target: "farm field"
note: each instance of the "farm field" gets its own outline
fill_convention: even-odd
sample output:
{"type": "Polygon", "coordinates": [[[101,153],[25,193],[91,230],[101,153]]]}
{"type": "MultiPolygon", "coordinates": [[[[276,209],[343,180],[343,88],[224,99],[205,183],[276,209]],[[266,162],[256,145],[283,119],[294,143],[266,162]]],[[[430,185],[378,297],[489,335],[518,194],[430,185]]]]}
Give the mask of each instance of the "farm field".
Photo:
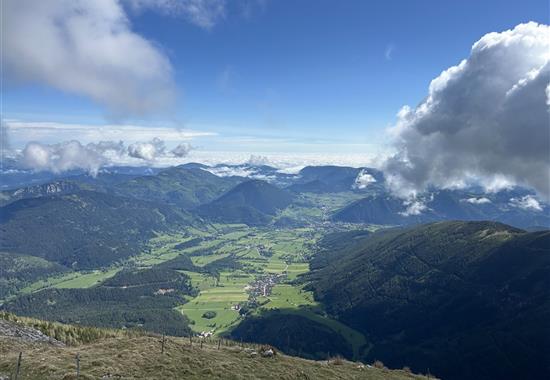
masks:
{"type": "MultiPolygon", "coordinates": [[[[259,315],[276,310],[292,311],[316,321],[326,319],[312,310],[318,311],[321,307],[314,301],[312,292],[304,290],[302,283],[296,281],[300,275],[309,271],[308,259],[315,253],[317,241],[327,232],[325,227],[278,228],[268,227],[252,227],[242,224],[208,224],[203,230],[191,228],[169,234],[160,234],[151,240],[144,251],[115,266],[84,272],[72,272],[35,282],[24,289],[25,294],[49,288],[69,289],[95,287],[125,268],[149,269],[187,255],[190,268],[178,271],[188,276],[191,284],[197,291],[191,295],[185,296],[185,302],[176,306],[175,310],[187,317],[193,332],[220,335],[228,333],[243,320],[244,315],[259,315]]],[[[361,339],[348,333],[349,340],[355,340],[354,347],[360,346],[361,339]]],[[[324,321],[331,329],[340,332],[341,328],[330,321],[324,321]]]]}
{"type": "Polygon", "coordinates": [[[191,320],[191,329],[197,333],[211,332],[217,335],[228,331],[241,320],[241,308],[245,308],[248,313],[256,314],[266,310],[281,308],[296,308],[315,305],[312,294],[302,289],[301,285],[292,282],[310,269],[306,259],[312,255],[316,242],[323,234],[317,229],[309,228],[281,229],[250,227],[243,224],[210,224],[203,230],[191,228],[173,234],[160,234],[151,240],[143,252],[111,267],[82,272],[75,271],[46,278],[28,285],[21,292],[27,294],[51,288],[65,289],[90,288],[99,285],[125,268],[152,268],[184,255],[189,257],[193,267],[188,270],[179,270],[190,278],[191,285],[199,291],[195,297],[186,296],[186,302],[174,308],[191,320]],[[209,319],[202,316],[209,311],[209,319]]]}
{"type": "Polygon", "coordinates": [[[291,282],[310,269],[306,260],[320,234],[308,228],[276,231],[239,225],[216,225],[216,234],[212,239],[182,250],[179,254],[191,256],[193,264],[202,268],[222,260],[233,263],[233,269],[222,268],[215,274],[184,271],[190,277],[192,285],[199,290],[199,294],[177,309],[191,320],[193,330],[198,333],[209,332],[220,334],[230,330],[241,318],[240,309],[254,303],[258,304],[253,312],[282,307],[287,308],[314,304],[312,295],[291,282]],[[262,281],[277,281],[267,287],[267,295],[253,296],[254,288],[251,284],[262,287],[262,281]],[[207,312],[211,312],[209,318],[202,316],[207,312]]]}
{"type": "Polygon", "coordinates": [[[115,268],[101,269],[83,272],[70,272],[59,276],[55,276],[42,280],[37,281],[22,289],[21,293],[26,294],[53,287],[54,288],[64,289],[71,288],[87,288],[99,284],[103,281],[113,276],[123,268],[121,267],[113,267],[115,268]]]}

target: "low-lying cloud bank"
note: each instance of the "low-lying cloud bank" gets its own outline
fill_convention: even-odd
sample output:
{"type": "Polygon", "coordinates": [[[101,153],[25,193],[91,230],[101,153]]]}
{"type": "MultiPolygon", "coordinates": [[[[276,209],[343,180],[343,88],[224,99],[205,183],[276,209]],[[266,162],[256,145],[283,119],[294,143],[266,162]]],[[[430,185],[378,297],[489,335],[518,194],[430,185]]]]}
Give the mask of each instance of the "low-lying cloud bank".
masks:
{"type": "Polygon", "coordinates": [[[156,137],[148,142],[133,143],[127,146],[121,141],[103,141],[84,145],[75,140],[54,144],[44,144],[37,142],[29,142],[21,152],[15,155],[15,159],[20,163],[23,168],[32,169],[38,171],[50,171],[56,173],[77,169],[84,170],[95,176],[104,165],[125,163],[130,164],[153,165],[158,160],[172,159],[186,157],[193,147],[188,143],[182,143],[172,150],[167,151],[164,141],[156,137]]]}
{"type": "Polygon", "coordinates": [[[413,196],[431,186],[446,188],[459,187],[476,182],[494,190],[514,184],[532,187],[542,197],[550,199],[550,136],[549,117],[550,95],[550,27],[531,22],[500,33],[489,33],[474,44],[469,57],[456,66],[450,67],[431,82],[427,97],[415,108],[404,106],[399,113],[396,125],[390,131],[395,138],[396,154],[385,162],[384,168],[388,182],[395,193],[404,197],[413,196]]]}

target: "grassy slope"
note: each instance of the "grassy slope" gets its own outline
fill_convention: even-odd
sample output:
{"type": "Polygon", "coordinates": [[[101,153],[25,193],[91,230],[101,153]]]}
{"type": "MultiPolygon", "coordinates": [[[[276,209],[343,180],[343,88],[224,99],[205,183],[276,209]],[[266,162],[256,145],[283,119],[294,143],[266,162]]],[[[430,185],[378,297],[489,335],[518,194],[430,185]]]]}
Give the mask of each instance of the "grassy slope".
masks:
{"type": "Polygon", "coordinates": [[[0,337],[0,374],[10,373],[14,368],[19,351],[23,351],[23,358],[20,379],[35,379],[56,378],[70,379],[75,378],[75,355],[80,353],[81,379],[96,379],[107,374],[118,374],[127,379],[272,379],[397,379],[419,379],[424,377],[408,374],[407,372],[365,367],[349,362],[337,365],[280,355],[274,358],[250,358],[246,352],[239,347],[223,347],[218,351],[216,344],[205,344],[201,350],[196,344],[190,348],[187,340],[168,338],[164,356],[160,351],[159,337],[139,337],[137,338],[112,338],[93,343],[75,347],[56,347],[45,344],[31,344],[0,337]]]}
{"type": "Polygon", "coordinates": [[[34,379],[57,378],[70,379],[75,378],[75,355],[80,354],[81,379],[96,379],[108,374],[121,376],[126,379],[280,379],[381,379],[420,379],[425,377],[410,374],[404,371],[399,371],[369,367],[349,362],[338,364],[312,361],[286,356],[280,354],[273,358],[250,357],[246,350],[238,346],[222,346],[218,351],[216,342],[204,344],[202,350],[196,341],[191,348],[187,339],[168,337],[165,346],[165,354],[161,353],[159,337],[152,336],[130,337],[122,337],[100,339],[96,342],[77,346],[56,347],[45,343],[28,343],[15,338],[0,337],[0,376],[4,376],[14,371],[18,353],[23,351],[23,356],[20,379],[34,379]]]}
{"type": "Polygon", "coordinates": [[[333,358],[329,361],[313,361],[288,356],[278,353],[274,358],[252,357],[249,353],[254,350],[259,351],[260,345],[238,343],[225,339],[220,346],[218,340],[205,340],[202,346],[196,339],[191,345],[188,338],[166,337],[164,354],[161,350],[161,336],[134,330],[122,330],[88,327],[49,322],[0,312],[0,318],[3,328],[8,327],[7,334],[2,334],[7,330],[0,330],[0,378],[13,377],[19,352],[24,354],[19,379],[75,378],[76,367],[75,358],[78,353],[80,360],[80,379],[114,378],[135,379],[288,379],[354,379],[389,380],[422,379],[426,378],[403,370],[390,370],[381,366],[374,367],[333,358]],[[32,342],[13,335],[14,331],[22,328],[28,333],[29,329],[41,332],[67,345],[52,345],[48,343],[32,342]]]}

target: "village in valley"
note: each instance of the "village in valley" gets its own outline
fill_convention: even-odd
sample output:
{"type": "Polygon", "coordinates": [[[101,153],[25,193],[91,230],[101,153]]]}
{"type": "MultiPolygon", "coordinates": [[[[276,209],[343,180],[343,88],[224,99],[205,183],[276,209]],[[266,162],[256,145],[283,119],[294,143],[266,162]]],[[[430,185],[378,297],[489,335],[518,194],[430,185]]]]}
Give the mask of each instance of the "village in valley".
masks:
{"type": "Polygon", "coordinates": [[[305,291],[296,279],[301,274],[309,271],[309,266],[306,259],[312,252],[320,235],[312,228],[271,230],[241,225],[217,225],[216,233],[205,239],[189,234],[184,241],[173,236],[157,240],[156,247],[151,254],[159,259],[163,256],[174,255],[173,246],[185,247],[177,251],[178,255],[189,255],[197,268],[205,268],[215,262],[225,262],[227,266],[218,268],[215,273],[184,271],[191,279],[191,284],[199,290],[198,294],[177,309],[190,319],[192,328],[199,336],[208,337],[226,332],[239,323],[243,318],[277,308],[296,308],[302,305],[314,305],[313,296],[310,292],[305,291]],[[191,240],[195,244],[184,244],[191,240]]]}

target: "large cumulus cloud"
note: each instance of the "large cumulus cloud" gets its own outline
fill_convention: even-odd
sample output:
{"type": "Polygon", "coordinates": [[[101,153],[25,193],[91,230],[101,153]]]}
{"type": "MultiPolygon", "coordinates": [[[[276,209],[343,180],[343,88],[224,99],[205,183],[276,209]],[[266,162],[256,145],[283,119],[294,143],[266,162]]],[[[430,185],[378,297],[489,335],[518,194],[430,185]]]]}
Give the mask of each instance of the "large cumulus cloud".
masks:
{"type": "Polygon", "coordinates": [[[164,155],[166,148],[164,143],[165,142],[157,138],[155,138],[148,142],[140,142],[134,143],[128,146],[128,152],[129,156],[136,158],[141,159],[148,161],[152,161],[156,159],[159,155],[164,155]]]}
{"type": "Polygon", "coordinates": [[[133,31],[123,7],[118,0],[50,0],[46,1],[24,0],[7,0],[2,2],[2,48],[1,57],[7,79],[11,82],[38,82],[71,93],[88,97],[107,108],[114,116],[141,115],[163,109],[170,105],[174,96],[174,89],[171,64],[161,50],[152,43],[133,31]]]}
{"type": "Polygon", "coordinates": [[[550,67],[550,27],[530,22],[500,33],[489,33],[474,44],[469,57],[456,66],[447,69],[431,82],[427,97],[415,108],[405,107],[398,113],[398,121],[391,131],[394,136],[397,153],[385,163],[389,183],[396,192],[411,195],[432,185],[440,187],[459,187],[478,180],[489,187],[517,184],[530,186],[547,199],[550,195],[550,129],[549,125],[550,67]]]}
{"type": "Polygon", "coordinates": [[[100,168],[106,161],[104,156],[90,146],[83,146],[79,141],[71,141],[50,145],[33,142],[28,143],[22,152],[21,160],[24,167],[30,168],[39,171],[49,171],[57,173],[75,169],[84,169],[94,176],[97,174],[100,168]]]}

